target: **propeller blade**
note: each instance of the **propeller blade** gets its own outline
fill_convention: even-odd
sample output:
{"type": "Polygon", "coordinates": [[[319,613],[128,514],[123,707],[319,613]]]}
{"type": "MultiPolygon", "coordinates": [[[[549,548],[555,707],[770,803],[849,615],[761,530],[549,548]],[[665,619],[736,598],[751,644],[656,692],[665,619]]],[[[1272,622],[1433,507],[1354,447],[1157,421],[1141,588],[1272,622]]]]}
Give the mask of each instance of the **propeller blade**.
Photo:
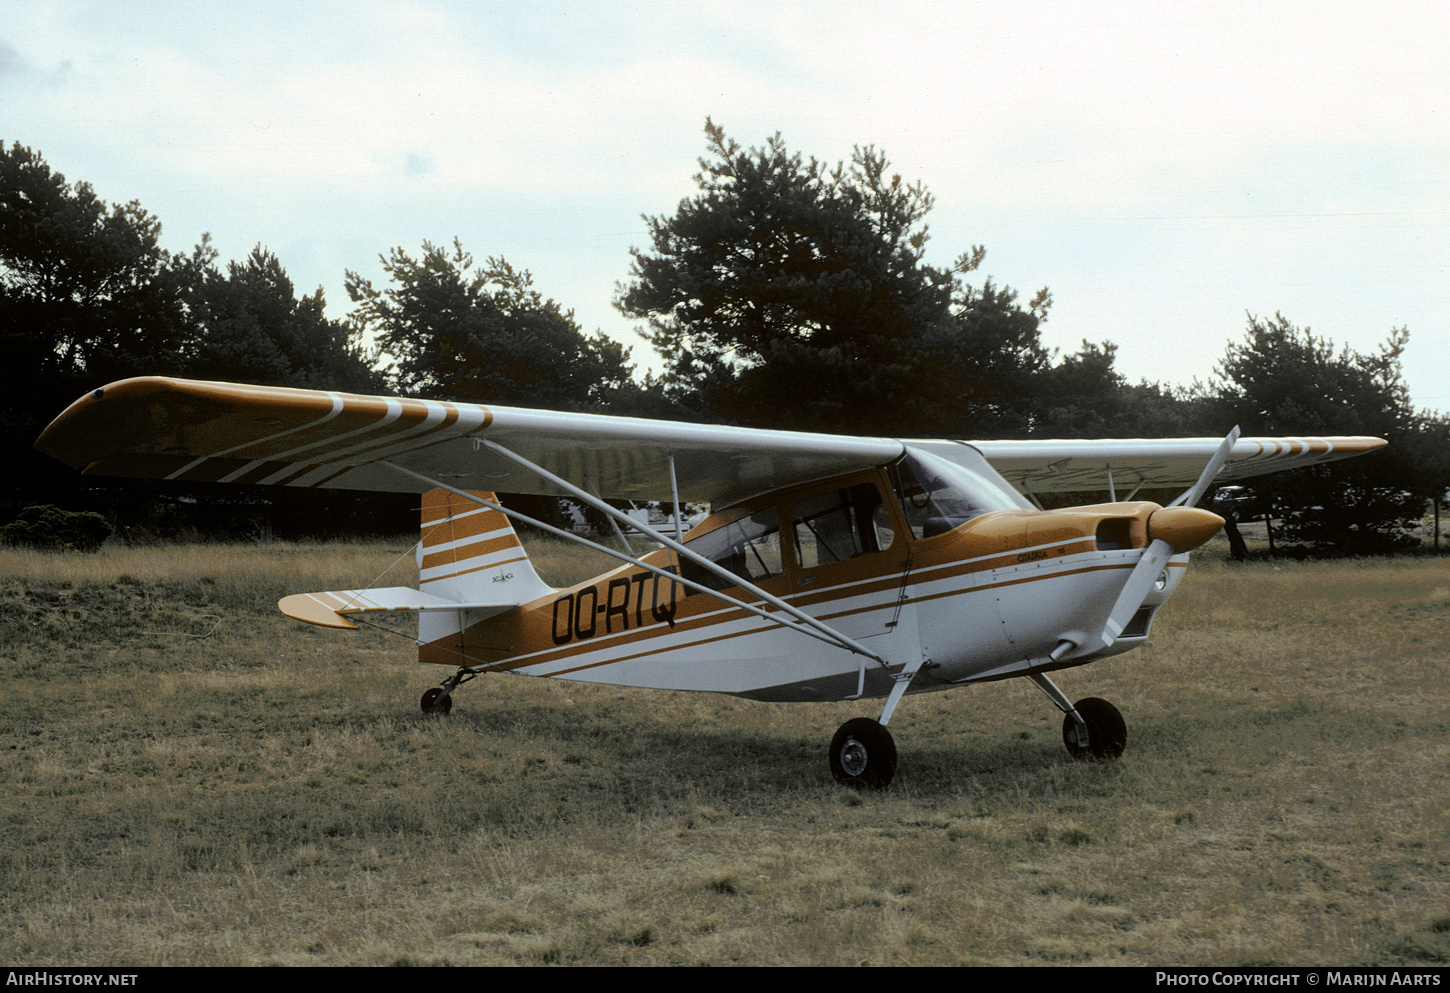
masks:
{"type": "Polygon", "coordinates": [[[1153,540],[1145,550],[1121,591],[1104,626],[1102,638],[1105,645],[1112,645],[1121,634],[1143,603],[1173,553],[1172,545],[1162,538],[1153,540]]]}
{"type": "Polygon", "coordinates": [[[1173,501],[1169,506],[1184,506],[1195,507],[1213,480],[1222,468],[1240,435],[1240,428],[1235,426],[1225,439],[1208,463],[1193,487],[1173,501]]]}
{"type": "MultiPolygon", "coordinates": [[[[1106,645],[1113,644],[1141,607],[1174,552],[1174,545],[1163,537],[1153,537],[1153,526],[1150,518],[1150,542],[1122,589],[1105,624],[1101,637],[1106,645]]],[[[1193,532],[1178,539],[1188,548],[1195,547],[1222,525],[1222,518],[1199,511],[1174,511],[1178,516],[1165,518],[1160,533],[1193,532]],[[1201,515],[1185,519],[1185,513],[1201,515]]],[[[1170,507],[1184,506],[1194,508],[1225,463],[1241,433],[1237,425],[1225,438],[1193,486],[1171,503],[1170,507]]]]}

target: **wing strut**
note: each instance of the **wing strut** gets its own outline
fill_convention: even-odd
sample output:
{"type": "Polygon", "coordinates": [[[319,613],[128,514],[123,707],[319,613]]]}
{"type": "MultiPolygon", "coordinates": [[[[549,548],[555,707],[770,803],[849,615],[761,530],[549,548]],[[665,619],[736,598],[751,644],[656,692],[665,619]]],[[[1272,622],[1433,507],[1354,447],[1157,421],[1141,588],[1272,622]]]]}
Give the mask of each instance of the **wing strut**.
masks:
{"type": "MultiPolygon", "coordinates": [[[[618,522],[614,518],[610,518],[609,521],[616,536],[625,550],[631,555],[633,555],[633,550],[623,530],[618,522]]],[[[590,484],[597,498],[599,495],[599,489],[597,485],[590,484]]]]}
{"type": "Polygon", "coordinates": [[[675,538],[677,542],[683,542],[683,536],[682,519],[676,475],[674,455],[672,451],[669,456],[669,469],[672,498],[675,538]]]}
{"type": "Polygon", "coordinates": [[[584,491],[490,441],[476,439],[519,463],[582,501],[608,514],[612,520],[622,518],[647,536],[736,585],[759,596],[769,604],[788,614],[789,618],[779,616],[752,604],[726,595],[671,571],[645,562],[631,555],[594,542],[484,499],[472,493],[385,459],[381,463],[411,477],[554,534],[644,569],[691,589],[707,594],[775,623],[872,659],[886,669],[890,666],[884,659],[795,607],[763,591],[683,545],[670,540],[649,527],[630,520],[614,508],[584,491]]]}

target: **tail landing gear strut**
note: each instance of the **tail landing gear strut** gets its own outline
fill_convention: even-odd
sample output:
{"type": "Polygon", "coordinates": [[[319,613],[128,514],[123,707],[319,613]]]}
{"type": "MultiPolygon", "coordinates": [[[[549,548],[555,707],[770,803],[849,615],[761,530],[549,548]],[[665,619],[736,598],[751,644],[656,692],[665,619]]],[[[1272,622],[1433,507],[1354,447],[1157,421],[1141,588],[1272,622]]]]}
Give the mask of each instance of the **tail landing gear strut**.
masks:
{"type": "Polygon", "coordinates": [[[451,693],[460,685],[482,674],[483,668],[460,667],[454,674],[443,681],[441,686],[429,689],[423,695],[420,702],[422,713],[448,715],[452,706],[451,693]]]}

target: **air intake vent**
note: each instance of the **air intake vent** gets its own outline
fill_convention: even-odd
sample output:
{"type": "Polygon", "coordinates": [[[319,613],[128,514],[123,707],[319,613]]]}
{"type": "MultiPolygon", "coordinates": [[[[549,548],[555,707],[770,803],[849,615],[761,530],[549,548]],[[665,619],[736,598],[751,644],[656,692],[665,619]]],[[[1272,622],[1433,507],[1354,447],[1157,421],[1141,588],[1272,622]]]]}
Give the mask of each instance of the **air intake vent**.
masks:
{"type": "Polygon", "coordinates": [[[1096,543],[1099,551],[1128,549],[1133,547],[1131,532],[1131,527],[1134,522],[1134,518],[1111,518],[1100,521],[1096,533],[1096,543]]]}
{"type": "Polygon", "coordinates": [[[1134,615],[1121,634],[1121,638],[1142,638],[1147,636],[1155,608],[1146,606],[1139,609],[1134,615]]]}

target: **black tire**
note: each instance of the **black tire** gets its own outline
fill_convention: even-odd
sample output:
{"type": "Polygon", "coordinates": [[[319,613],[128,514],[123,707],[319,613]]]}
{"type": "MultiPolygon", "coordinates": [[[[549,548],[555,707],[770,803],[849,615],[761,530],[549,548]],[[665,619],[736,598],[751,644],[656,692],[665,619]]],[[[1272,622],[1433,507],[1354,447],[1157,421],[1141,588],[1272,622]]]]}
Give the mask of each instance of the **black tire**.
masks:
{"type": "Polygon", "coordinates": [[[451,695],[445,697],[439,702],[438,698],[442,695],[443,691],[441,687],[435,687],[426,691],[423,695],[420,702],[423,713],[428,714],[437,714],[446,715],[451,711],[452,699],[451,695]]]}
{"type": "Polygon", "coordinates": [[[835,734],[830,747],[829,762],[832,773],[837,782],[859,789],[885,789],[894,777],[897,765],[897,753],[893,738],[887,729],[877,721],[867,718],[855,718],[842,725],[835,734]]]}
{"type": "Polygon", "coordinates": [[[1064,716],[1063,731],[1064,743],[1069,753],[1074,759],[1083,760],[1095,759],[1100,760],[1118,758],[1124,751],[1126,744],[1126,724],[1120,711],[1108,701],[1098,698],[1086,698],[1075,703],[1075,708],[1088,726],[1088,743],[1085,747],[1078,741],[1074,720],[1070,714],[1064,716]]]}

